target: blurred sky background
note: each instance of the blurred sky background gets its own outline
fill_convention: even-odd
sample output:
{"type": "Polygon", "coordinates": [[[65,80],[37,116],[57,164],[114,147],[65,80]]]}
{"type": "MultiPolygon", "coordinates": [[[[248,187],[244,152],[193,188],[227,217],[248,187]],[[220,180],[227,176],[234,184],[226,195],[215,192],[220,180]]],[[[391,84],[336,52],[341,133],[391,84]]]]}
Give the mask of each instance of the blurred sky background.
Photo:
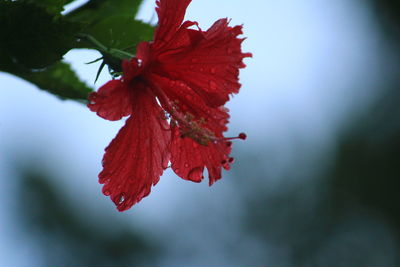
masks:
{"type": "MultiPolygon", "coordinates": [[[[344,0],[274,0],[193,0],[186,14],[186,19],[198,21],[201,28],[206,29],[216,20],[223,17],[232,18],[231,25],[244,24],[243,52],[253,52],[253,58],[244,60],[248,67],[241,71],[242,91],[229,102],[231,119],[227,136],[235,136],[240,132],[246,132],[248,140],[234,142],[233,156],[236,160],[231,171],[223,173],[223,178],[210,188],[207,181],[197,184],[182,180],[167,170],[149,196],[127,212],[118,213],[110,199],[102,195],[97,179],[104,149],[124,123],[103,120],[80,103],[60,100],[22,80],[0,72],[0,258],[3,266],[267,266],[275,267],[322,266],[386,266],[399,266],[398,203],[389,198],[391,206],[373,205],[360,200],[364,178],[355,167],[353,175],[340,171],[342,144],[370,124],[365,114],[376,114],[375,106],[398,72],[398,58],[392,44],[384,34],[372,1],[344,0]],[[346,177],[361,177],[348,187],[346,177]]],[[[64,57],[88,84],[93,84],[99,64],[85,65],[99,56],[97,52],[86,50],[73,50],[64,57]]],[[[155,0],[145,0],[137,17],[143,21],[156,23],[155,0]]],[[[106,70],[96,84],[97,88],[111,78],[106,70]]],[[[377,172],[375,177],[387,185],[384,172],[377,172]]],[[[392,179],[388,187],[398,188],[397,179],[392,179]]],[[[66,11],[86,1],[76,1],[66,11]]],[[[345,162],[349,167],[357,164],[350,160],[345,162]]],[[[367,117],[379,122],[383,118],[367,117]]],[[[384,128],[377,123],[376,132],[384,128]]],[[[369,167],[376,167],[372,159],[369,167]]]]}

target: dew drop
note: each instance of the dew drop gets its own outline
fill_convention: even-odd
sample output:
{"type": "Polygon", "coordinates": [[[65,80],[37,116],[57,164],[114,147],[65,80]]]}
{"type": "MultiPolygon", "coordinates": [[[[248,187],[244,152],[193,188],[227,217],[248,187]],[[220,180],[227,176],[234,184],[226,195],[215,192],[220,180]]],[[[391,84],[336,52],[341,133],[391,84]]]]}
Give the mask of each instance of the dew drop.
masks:
{"type": "Polygon", "coordinates": [[[214,74],[216,73],[216,70],[213,66],[210,70],[211,73],[214,74]]]}
{"type": "Polygon", "coordinates": [[[162,166],[165,170],[169,165],[169,157],[165,157],[162,162],[162,166]]]}
{"type": "Polygon", "coordinates": [[[198,69],[202,72],[204,71],[204,68],[202,68],[198,69]]]}
{"type": "Polygon", "coordinates": [[[137,180],[139,180],[134,178],[135,177],[129,177],[128,182],[130,184],[137,184],[137,180]]]}
{"type": "Polygon", "coordinates": [[[110,180],[110,178],[106,177],[104,178],[99,178],[99,183],[102,184],[108,183],[110,180]]]}
{"type": "Polygon", "coordinates": [[[175,134],[175,137],[179,137],[181,135],[179,131],[177,129],[174,134],[175,134]]]}
{"type": "Polygon", "coordinates": [[[123,194],[122,193],[119,199],[119,203],[117,204],[122,204],[125,200],[125,198],[123,194]]]}
{"type": "Polygon", "coordinates": [[[209,85],[212,90],[216,90],[218,88],[217,84],[213,81],[211,81],[213,80],[209,81],[209,85]]]}
{"type": "Polygon", "coordinates": [[[230,168],[230,164],[229,166],[230,161],[229,160],[227,161],[228,160],[223,160],[221,163],[223,168],[226,170],[229,170],[230,168]]]}
{"type": "Polygon", "coordinates": [[[197,142],[193,142],[192,144],[193,148],[198,148],[199,144],[197,142]]]}
{"type": "Polygon", "coordinates": [[[188,168],[189,166],[188,162],[187,164],[186,162],[184,165],[185,168],[188,168]]]}
{"type": "Polygon", "coordinates": [[[235,159],[232,157],[231,156],[228,160],[229,163],[234,163],[235,159]]]}
{"type": "Polygon", "coordinates": [[[226,144],[227,147],[231,147],[232,146],[232,142],[231,141],[227,141],[226,144]]]}
{"type": "Polygon", "coordinates": [[[203,168],[201,167],[197,167],[193,169],[189,172],[188,177],[188,179],[192,181],[199,182],[203,179],[203,168]]]}
{"type": "Polygon", "coordinates": [[[108,190],[104,190],[103,193],[105,196],[110,196],[111,194],[112,193],[108,190]]]}

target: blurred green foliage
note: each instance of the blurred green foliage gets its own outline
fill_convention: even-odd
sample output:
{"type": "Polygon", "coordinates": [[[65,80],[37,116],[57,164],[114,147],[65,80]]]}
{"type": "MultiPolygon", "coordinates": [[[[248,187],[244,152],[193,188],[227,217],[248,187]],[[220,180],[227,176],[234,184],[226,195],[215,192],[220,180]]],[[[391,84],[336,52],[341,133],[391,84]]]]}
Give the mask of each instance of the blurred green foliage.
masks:
{"type": "MultiPolygon", "coordinates": [[[[63,99],[86,100],[87,96],[93,89],[82,82],[67,63],[62,61],[64,55],[73,48],[87,48],[97,50],[104,56],[113,57],[113,51],[122,50],[130,54],[118,53],[117,62],[121,60],[121,55],[134,54],[136,45],[141,41],[150,40],[153,33],[153,26],[134,19],[142,0],[91,0],[67,14],[63,14],[64,6],[73,1],[69,0],[0,0],[0,50],[0,71],[7,72],[31,82],[41,89],[45,90],[63,99]],[[82,36],[90,36],[93,40],[97,40],[100,46],[93,42],[88,42],[89,38],[82,38],[82,36]]],[[[107,60],[105,64],[116,61],[107,60]]]]}
{"type": "MultiPolygon", "coordinates": [[[[289,170],[296,169],[287,180],[300,182],[292,184],[286,184],[283,189],[272,192],[259,184],[265,177],[258,175],[250,181],[246,178],[246,184],[258,184],[256,189],[249,190],[246,217],[247,223],[246,227],[257,237],[284,254],[282,258],[276,257],[283,262],[275,266],[367,267],[384,266],[400,266],[400,196],[398,192],[400,187],[400,58],[400,2],[396,0],[368,0],[382,33],[387,51],[392,57],[387,62],[386,76],[382,81],[379,88],[375,88],[378,96],[374,103],[357,115],[352,114],[354,119],[349,123],[343,133],[337,136],[336,145],[326,167],[312,179],[304,177],[306,166],[289,166],[289,170]]],[[[259,174],[267,172],[263,169],[253,171],[259,174]]],[[[316,159],[316,166],[324,162],[320,159],[316,159]]],[[[246,177],[247,173],[239,173],[239,177],[246,177]]]]}
{"type": "Polygon", "coordinates": [[[396,0],[369,0],[370,4],[374,11],[375,15],[380,22],[381,23],[383,32],[387,34],[389,38],[394,40],[396,42],[400,42],[400,1],[396,0]]]}
{"type": "Polygon", "coordinates": [[[22,228],[34,238],[37,248],[42,250],[41,253],[46,266],[100,266],[152,266],[157,259],[151,255],[160,253],[159,249],[143,235],[136,231],[134,226],[125,224],[113,216],[104,214],[96,218],[77,212],[80,208],[73,204],[63,195],[61,190],[51,183],[52,177],[46,171],[35,168],[20,168],[18,178],[20,183],[18,195],[19,210],[25,210],[17,214],[17,220],[22,228]],[[26,203],[29,203],[29,209],[26,208],[26,203]]]}

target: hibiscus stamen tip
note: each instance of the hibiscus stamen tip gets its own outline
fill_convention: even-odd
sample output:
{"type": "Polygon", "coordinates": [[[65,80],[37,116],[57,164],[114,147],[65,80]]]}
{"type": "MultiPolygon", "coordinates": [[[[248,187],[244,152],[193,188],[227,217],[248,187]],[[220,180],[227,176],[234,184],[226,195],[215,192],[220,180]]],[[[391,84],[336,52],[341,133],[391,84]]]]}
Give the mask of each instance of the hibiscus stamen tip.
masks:
{"type": "Polygon", "coordinates": [[[245,140],[246,140],[247,136],[245,133],[241,133],[236,137],[232,137],[224,138],[221,140],[227,141],[226,144],[229,148],[232,144],[233,143],[228,140],[240,139],[245,140]]]}
{"type": "Polygon", "coordinates": [[[240,133],[238,137],[239,139],[246,140],[247,136],[245,133],[240,133]]]}

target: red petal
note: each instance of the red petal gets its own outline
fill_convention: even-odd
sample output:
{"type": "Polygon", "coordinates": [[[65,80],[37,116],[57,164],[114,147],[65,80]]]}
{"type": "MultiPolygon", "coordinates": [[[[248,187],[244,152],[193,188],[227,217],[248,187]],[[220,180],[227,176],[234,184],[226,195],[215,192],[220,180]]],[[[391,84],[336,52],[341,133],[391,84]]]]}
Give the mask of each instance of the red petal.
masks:
{"type": "Polygon", "coordinates": [[[157,0],[156,5],[157,5],[156,9],[158,16],[159,21],[158,26],[155,31],[154,38],[154,46],[157,50],[162,47],[171,41],[174,37],[174,35],[181,25],[185,15],[186,10],[191,1],[192,0],[157,0]]]}
{"type": "Polygon", "coordinates": [[[221,179],[221,168],[229,169],[230,168],[229,164],[231,161],[229,157],[231,150],[231,142],[222,141],[214,143],[210,142],[207,146],[200,145],[193,140],[186,137],[182,138],[178,128],[174,126],[173,130],[173,134],[171,146],[171,160],[172,168],[177,175],[186,180],[190,180],[196,182],[200,182],[203,178],[203,171],[205,167],[208,169],[209,177],[209,185],[211,185],[217,180],[221,179]]]}
{"type": "Polygon", "coordinates": [[[177,82],[154,74],[149,77],[153,85],[155,91],[158,95],[160,102],[168,112],[172,114],[172,118],[178,121],[179,126],[173,127],[172,141],[171,146],[171,158],[172,168],[178,176],[186,180],[190,180],[196,182],[200,182],[203,178],[204,167],[208,169],[210,185],[221,178],[221,168],[230,169],[229,165],[232,161],[229,157],[231,150],[231,142],[223,139],[223,132],[227,129],[226,125],[228,122],[229,115],[224,107],[212,108],[206,105],[204,101],[182,82],[177,82]],[[180,120],[188,112],[194,115],[193,121],[214,135],[213,140],[209,141],[207,146],[201,145],[192,139],[187,137],[182,137],[182,124],[180,120]]]}
{"type": "Polygon", "coordinates": [[[89,95],[89,99],[90,103],[87,105],[91,111],[95,112],[101,117],[108,120],[112,120],[112,121],[121,119],[122,117],[130,115],[132,111],[132,100],[131,96],[129,92],[129,88],[120,80],[111,80],[101,87],[98,92],[94,92],[89,95]]]}
{"type": "Polygon", "coordinates": [[[105,184],[103,188],[103,193],[110,196],[113,202],[116,204],[119,211],[123,211],[128,209],[133,205],[149,194],[151,190],[151,186],[157,183],[161,174],[168,164],[169,158],[170,132],[168,123],[165,119],[163,111],[152,94],[146,92],[138,96],[133,115],[128,119],[125,126],[121,129],[116,137],[107,148],[103,160],[103,171],[99,174],[99,178],[100,183],[105,184]]]}
{"type": "Polygon", "coordinates": [[[176,116],[177,115],[185,116],[183,115],[190,113],[197,121],[202,120],[206,123],[205,127],[212,131],[217,137],[222,137],[222,133],[227,130],[226,124],[228,123],[229,116],[227,112],[228,110],[222,107],[214,108],[208,106],[204,100],[189,87],[184,82],[171,80],[172,79],[153,74],[147,77],[155,89],[155,92],[166,110],[170,113],[175,120],[180,121],[176,116]]]}
{"type": "Polygon", "coordinates": [[[208,105],[215,107],[225,104],[229,99],[230,94],[238,92],[241,85],[238,81],[239,69],[244,67],[243,58],[247,57],[251,57],[251,53],[242,53],[241,48],[242,39],[236,37],[242,33],[242,26],[229,27],[227,19],[221,19],[214,23],[214,25],[206,32],[193,30],[184,28],[194,23],[188,22],[183,24],[181,29],[177,32],[175,36],[163,53],[159,52],[160,70],[164,75],[176,80],[184,81],[192,90],[205,99],[208,105]]]}

